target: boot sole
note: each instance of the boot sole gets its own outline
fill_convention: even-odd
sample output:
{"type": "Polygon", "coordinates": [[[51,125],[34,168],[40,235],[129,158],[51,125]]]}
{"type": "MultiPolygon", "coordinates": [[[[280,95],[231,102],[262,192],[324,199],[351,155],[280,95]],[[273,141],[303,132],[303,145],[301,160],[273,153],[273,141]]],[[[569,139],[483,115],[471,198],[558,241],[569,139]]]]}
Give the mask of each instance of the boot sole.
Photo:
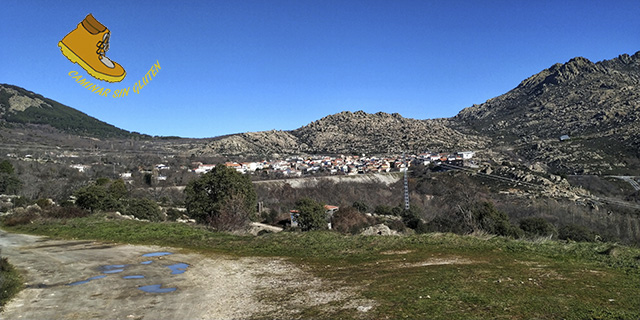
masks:
{"type": "Polygon", "coordinates": [[[63,55],[73,63],[75,63],[79,65],[93,77],[97,79],[102,80],[108,82],[119,82],[123,80],[126,75],[125,71],[122,76],[114,76],[106,75],[97,71],[92,68],[83,60],[78,56],[69,48],[61,41],[57,44],[60,48],[63,55]]]}

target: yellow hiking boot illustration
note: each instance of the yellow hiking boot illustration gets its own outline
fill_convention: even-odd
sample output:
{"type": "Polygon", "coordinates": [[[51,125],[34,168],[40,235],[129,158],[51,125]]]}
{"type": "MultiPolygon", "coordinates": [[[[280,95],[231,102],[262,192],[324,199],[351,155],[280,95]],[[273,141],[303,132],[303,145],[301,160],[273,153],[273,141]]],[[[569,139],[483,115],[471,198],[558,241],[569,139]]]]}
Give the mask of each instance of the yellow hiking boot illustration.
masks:
{"type": "Polygon", "coordinates": [[[122,66],[106,57],[106,53],[109,48],[110,31],[93,17],[92,14],[88,14],[84,20],[72,31],[63,38],[58,44],[64,56],[68,58],[71,62],[78,64],[92,76],[97,79],[109,82],[120,82],[125,78],[126,73],[122,66]]]}

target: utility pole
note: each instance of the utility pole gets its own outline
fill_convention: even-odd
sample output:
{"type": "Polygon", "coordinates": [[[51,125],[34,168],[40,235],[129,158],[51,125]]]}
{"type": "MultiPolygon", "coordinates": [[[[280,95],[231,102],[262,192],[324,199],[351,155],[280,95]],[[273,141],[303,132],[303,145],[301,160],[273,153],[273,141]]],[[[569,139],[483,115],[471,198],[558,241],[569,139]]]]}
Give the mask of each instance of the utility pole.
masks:
{"type": "Polygon", "coordinates": [[[409,197],[408,178],[408,164],[406,160],[406,156],[404,152],[403,153],[403,161],[405,166],[404,177],[404,194],[405,210],[409,210],[410,208],[409,197]]]}

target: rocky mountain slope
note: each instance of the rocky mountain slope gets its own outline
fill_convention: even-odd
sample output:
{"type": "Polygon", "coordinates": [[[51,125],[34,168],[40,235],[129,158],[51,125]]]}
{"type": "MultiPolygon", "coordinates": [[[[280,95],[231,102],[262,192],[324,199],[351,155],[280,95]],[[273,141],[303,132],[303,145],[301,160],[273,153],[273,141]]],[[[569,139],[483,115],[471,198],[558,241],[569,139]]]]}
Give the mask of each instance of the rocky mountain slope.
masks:
{"type": "Polygon", "coordinates": [[[636,170],[640,169],[640,67],[640,52],[630,56],[625,54],[613,59],[595,63],[580,57],[572,59],[564,64],[556,64],[523,81],[514,89],[485,103],[467,108],[451,119],[451,126],[461,131],[485,136],[493,141],[493,145],[513,148],[517,154],[531,160],[547,163],[559,171],[569,173],[636,170]],[[562,141],[558,138],[566,134],[570,139],[562,141]]]}
{"type": "Polygon", "coordinates": [[[596,63],[580,57],[572,59],[564,64],[556,64],[523,81],[514,89],[503,95],[489,100],[485,103],[462,110],[453,120],[488,135],[515,138],[527,137],[534,138],[556,138],[565,134],[573,136],[622,134],[627,139],[630,133],[636,134],[637,126],[632,126],[639,118],[638,109],[640,105],[640,51],[632,56],[622,55],[617,58],[596,63]]]}
{"type": "Polygon", "coordinates": [[[447,127],[447,121],[442,119],[420,120],[405,118],[396,113],[392,114],[380,112],[371,115],[362,111],[352,112],[347,111],[328,116],[292,131],[269,131],[238,134],[215,140],[196,150],[196,154],[206,154],[217,153],[227,155],[259,155],[305,153],[337,154],[368,153],[376,154],[410,152],[429,150],[477,149],[487,145],[488,140],[477,135],[465,134],[447,127]]]}

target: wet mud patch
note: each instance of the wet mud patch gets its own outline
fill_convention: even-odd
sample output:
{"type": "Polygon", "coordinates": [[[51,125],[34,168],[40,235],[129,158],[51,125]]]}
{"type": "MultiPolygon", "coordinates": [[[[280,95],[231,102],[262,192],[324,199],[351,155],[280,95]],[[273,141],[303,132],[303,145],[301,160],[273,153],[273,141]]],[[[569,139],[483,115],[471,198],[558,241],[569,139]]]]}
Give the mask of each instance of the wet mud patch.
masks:
{"type": "Polygon", "coordinates": [[[74,286],[83,284],[88,283],[91,281],[101,279],[106,277],[106,275],[98,275],[100,276],[96,276],[88,278],[89,279],[74,282],[67,284],[70,286],[74,286]]]}
{"type": "Polygon", "coordinates": [[[173,292],[177,290],[177,288],[161,288],[162,285],[158,284],[156,285],[150,285],[138,287],[138,289],[144,291],[144,292],[155,293],[166,293],[173,292]]]}
{"type": "MultiPolygon", "coordinates": [[[[68,283],[69,286],[76,286],[88,283],[94,280],[102,279],[110,275],[131,272],[135,273],[121,276],[121,280],[140,280],[142,279],[157,282],[159,276],[163,274],[178,275],[185,273],[190,265],[186,263],[180,262],[171,264],[161,263],[153,264],[154,260],[146,260],[139,263],[119,264],[112,264],[99,266],[97,270],[101,275],[91,277],[87,279],[68,283]],[[166,267],[169,271],[163,271],[166,267]]],[[[162,288],[162,284],[150,284],[148,285],[136,286],[137,289],[149,293],[167,293],[176,291],[177,287],[162,288]]],[[[161,251],[147,253],[140,255],[140,257],[161,259],[166,256],[173,255],[173,252],[161,251]]]]}

